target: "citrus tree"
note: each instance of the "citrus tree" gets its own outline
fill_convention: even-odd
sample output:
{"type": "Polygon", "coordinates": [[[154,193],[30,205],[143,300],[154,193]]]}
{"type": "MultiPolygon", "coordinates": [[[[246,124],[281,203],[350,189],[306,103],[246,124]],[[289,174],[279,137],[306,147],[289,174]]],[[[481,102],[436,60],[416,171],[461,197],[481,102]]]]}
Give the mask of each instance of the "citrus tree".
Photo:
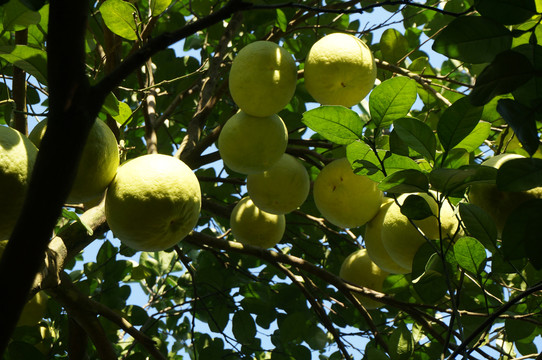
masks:
{"type": "MultiPolygon", "coordinates": [[[[542,202],[539,130],[541,117],[542,3],[539,0],[303,1],[105,0],[1,0],[0,63],[2,64],[1,103],[3,132],[9,127],[26,136],[38,121],[47,120],[17,223],[0,243],[0,351],[6,359],[539,359],[541,337],[542,202]],[[157,251],[118,241],[123,231],[143,228],[162,213],[149,211],[148,218],[121,204],[115,214],[125,224],[111,233],[106,214],[107,196],[74,203],[68,201],[88,136],[96,122],[106,124],[117,140],[121,168],[128,160],[159,154],[179,159],[195,172],[201,192],[198,224],[174,246],[157,251]],[[224,149],[244,145],[243,137],[257,144],[240,156],[251,160],[271,135],[259,139],[248,133],[224,147],[218,142],[222,129],[236,117],[270,116],[269,113],[242,115],[281,101],[273,96],[252,101],[259,80],[238,80],[255,66],[248,57],[230,78],[230,69],[241,49],[262,40],[279,47],[282,59],[291,56],[295,64],[293,91],[275,115],[283,122],[286,132],[284,148],[277,152],[287,154],[285,169],[269,170],[283,177],[266,183],[266,174],[248,174],[227,164],[224,149]],[[340,96],[329,102],[318,94],[324,82],[336,80],[309,55],[312,45],[330,33],[350,34],[368,56],[374,56],[363,72],[373,76],[369,84],[353,84],[357,93],[367,90],[365,99],[340,96]],[[280,215],[260,212],[255,201],[275,210],[280,197],[292,202],[280,215]],[[298,183],[288,189],[288,178],[301,173],[298,183]],[[259,192],[260,198],[247,199],[247,191],[259,192]],[[374,194],[372,211],[364,197],[374,194]],[[252,86],[240,94],[236,86],[252,86]]],[[[8,219],[13,209],[1,206],[12,198],[14,189],[4,186],[0,191],[0,208],[8,219]]],[[[321,50],[333,63],[343,51],[321,50]]],[[[128,182],[139,173],[136,165],[127,170],[128,182]]],[[[8,150],[22,139],[0,144],[8,150]]],[[[241,129],[223,131],[234,139],[241,129]]],[[[167,181],[156,186],[156,191],[170,187],[167,181]]],[[[342,41],[328,41],[328,50],[342,41]]]]}

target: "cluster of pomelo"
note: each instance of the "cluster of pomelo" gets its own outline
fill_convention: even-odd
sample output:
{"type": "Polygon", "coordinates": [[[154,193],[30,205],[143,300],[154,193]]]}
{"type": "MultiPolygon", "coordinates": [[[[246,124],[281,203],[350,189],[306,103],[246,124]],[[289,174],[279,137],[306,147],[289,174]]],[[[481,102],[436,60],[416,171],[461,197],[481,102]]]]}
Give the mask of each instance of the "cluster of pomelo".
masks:
{"type": "Polygon", "coordinates": [[[310,184],[308,173],[300,161],[285,152],[288,140],[287,127],[277,113],[288,104],[295,92],[297,81],[297,69],[294,58],[287,50],[270,41],[256,41],[244,47],[234,59],[229,75],[230,94],[240,110],[224,124],[218,139],[218,148],[224,164],[230,169],[247,176],[247,195],[237,203],[230,217],[231,231],[237,241],[266,248],[271,247],[280,242],[285,230],[285,215],[301,206],[308,196],[310,184]]]}

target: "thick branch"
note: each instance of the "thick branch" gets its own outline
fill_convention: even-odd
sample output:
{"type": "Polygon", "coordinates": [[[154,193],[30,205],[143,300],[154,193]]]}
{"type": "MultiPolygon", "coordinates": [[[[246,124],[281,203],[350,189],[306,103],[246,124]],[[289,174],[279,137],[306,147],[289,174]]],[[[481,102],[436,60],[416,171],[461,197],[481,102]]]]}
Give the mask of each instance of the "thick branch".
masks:
{"type": "Polygon", "coordinates": [[[82,304],[83,297],[79,292],[71,283],[67,275],[63,274],[61,283],[58,288],[53,288],[48,291],[67,311],[70,317],[72,317],[91,339],[101,360],[118,359],[112,343],[108,340],[107,336],[96,315],[87,307],[82,304]]]}
{"type": "Polygon", "coordinates": [[[58,235],[51,240],[46,252],[46,257],[42,268],[36,275],[32,289],[32,293],[45,289],[57,286],[60,282],[60,275],[64,268],[64,265],[99,236],[102,235],[109,229],[105,218],[104,201],[99,205],[88,210],[80,216],[80,222],[74,222],[58,235]],[[84,223],[93,233],[89,234],[87,229],[80,223],[84,223]]]}
{"type": "Polygon", "coordinates": [[[97,113],[89,113],[87,104],[89,87],[85,72],[85,40],[88,5],[88,1],[50,0],[48,42],[47,40],[48,67],[49,109],[48,129],[42,141],[33,171],[23,209],[0,262],[0,289],[11,296],[0,296],[0,355],[4,353],[6,347],[32,285],[33,280],[43,261],[46,248],[63,205],[71,188],[79,159],[89,132],[97,113]]]}

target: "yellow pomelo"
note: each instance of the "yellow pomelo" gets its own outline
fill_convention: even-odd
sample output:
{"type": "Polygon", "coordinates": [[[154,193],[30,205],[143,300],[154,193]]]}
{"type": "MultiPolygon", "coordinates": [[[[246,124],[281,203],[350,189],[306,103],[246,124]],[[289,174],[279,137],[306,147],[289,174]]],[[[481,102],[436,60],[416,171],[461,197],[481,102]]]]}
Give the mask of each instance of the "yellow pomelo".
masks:
{"type": "MultiPolygon", "coordinates": [[[[117,142],[114,134],[103,121],[97,119],[92,127],[86,142],[80,161],[73,186],[67,199],[67,203],[79,203],[86,202],[95,198],[103,193],[115,175],[119,164],[119,154],[117,142]]],[[[47,126],[47,119],[36,125],[29,135],[29,138],[39,147],[47,126]]]]}
{"type": "Polygon", "coordinates": [[[352,35],[341,33],[333,33],[318,40],[311,48],[306,58],[304,72],[305,85],[308,91],[316,101],[324,105],[341,105],[348,107],[358,104],[372,89],[375,82],[377,70],[372,52],[364,42],[352,35]]]}
{"type": "MultiPolygon", "coordinates": [[[[32,299],[27,302],[23,309],[17,324],[17,326],[33,326],[39,323],[39,322],[43,317],[45,315],[48,297],[42,290],[33,296],[32,299]]],[[[0,243],[0,259],[4,252],[6,246],[9,240],[2,240],[0,243]]]]}
{"type": "MultiPolygon", "coordinates": [[[[454,210],[446,200],[442,205],[439,213],[438,204],[434,198],[437,194],[432,192],[433,196],[426,193],[420,193],[416,194],[425,199],[432,211],[433,215],[421,220],[414,220],[415,227],[406,216],[401,213],[400,206],[395,202],[391,204],[385,213],[382,225],[381,235],[384,247],[394,262],[411,272],[413,259],[420,246],[426,242],[424,236],[419,232],[417,228],[429,239],[439,239],[439,225],[437,216],[440,216],[440,220],[443,239],[452,239],[456,233],[459,222],[455,215],[454,210]]],[[[413,194],[402,194],[396,199],[402,206],[406,198],[413,194]]]]}
{"type": "Polygon", "coordinates": [[[38,150],[30,140],[16,130],[9,127],[0,125],[0,233],[0,238],[9,238],[21,211],[26,194],[28,185],[37,154],[38,150]]]}
{"type": "Polygon", "coordinates": [[[107,221],[114,235],[122,242],[133,249],[147,251],[158,251],[167,249],[181,241],[196,225],[198,221],[201,207],[201,192],[198,180],[192,170],[182,161],[169,155],[153,154],[147,154],[128,161],[119,167],[117,174],[106,191],[105,209],[107,221]]]}
{"type": "Polygon", "coordinates": [[[248,196],[242,199],[237,203],[232,212],[230,218],[231,233],[236,240],[244,244],[259,246],[263,248],[270,248],[280,242],[285,231],[285,219],[284,215],[271,214],[259,209],[248,196]]]}
{"type": "Polygon", "coordinates": [[[405,274],[410,272],[410,270],[398,265],[390,256],[384,246],[382,240],[382,226],[385,215],[388,209],[394,202],[394,200],[390,198],[385,198],[377,215],[370,221],[366,224],[364,237],[363,237],[368,254],[372,261],[379,267],[385,271],[396,274],[405,274]]]}
{"type": "Polygon", "coordinates": [[[242,48],[233,61],[229,75],[229,87],[232,98],[241,110],[254,116],[263,117],[277,113],[289,103],[295,91],[297,80],[297,68],[291,53],[271,41],[256,41],[242,48]]]}
{"type": "Polygon", "coordinates": [[[303,204],[307,197],[310,189],[310,179],[307,171],[301,162],[294,157],[285,153],[280,160],[264,172],[247,175],[247,191],[249,196],[257,207],[267,212],[275,214],[283,214],[288,213],[296,209],[303,204]]]}
{"type": "Polygon", "coordinates": [[[229,118],[220,133],[218,140],[218,148],[221,156],[225,164],[231,169],[240,173],[247,174],[262,172],[269,168],[279,160],[286,149],[288,140],[287,128],[281,118],[275,114],[265,117],[255,117],[241,111],[229,118]]]}
{"type": "MultiPolygon", "coordinates": [[[[372,261],[367,252],[366,249],[360,249],[350,254],[343,262],[341,266],[339,276],[345,280],[359,286],[365,287],[380,292],[382,292],[384,281],[389,274],[380,268],[372,261]]],[[[358,293],[354,293],[354,295],[366,309],[375,309],[383,305],[383,304],[377,301],[373,300],[358,293]]]]}
{"type": "Polygon", "coordinates": [[[355,174],[349,162],[346,158],[341,158],[333,161],[325,166],[318,175],[314,183],[313,193],[316,206],[321,213],[323,217],[336,226],[347,228],[362,226],[374,217],[379,211],[383,196],[382,191],[378,189],[377,183],[365,176],[355,174]]]}
{"type": "MultiPolygon", "coordinates": [[[[476,184],[471,186],[468,194],[470,203],[478,206],[485,210],[493,219],[496,224],[499,236],[500,237],[505,224],[510,214],[521,204],[529,200],[542,198],[542,187],[537,187],[524,192],[508,192],[500,191],[495,184],[476,184]]],[[[524,158],[522,155],[510,153],[504,153],[492,157],[483,162],[482,165],[489,166],[499,169],[504,163],[510,160],[524,158]]]]}

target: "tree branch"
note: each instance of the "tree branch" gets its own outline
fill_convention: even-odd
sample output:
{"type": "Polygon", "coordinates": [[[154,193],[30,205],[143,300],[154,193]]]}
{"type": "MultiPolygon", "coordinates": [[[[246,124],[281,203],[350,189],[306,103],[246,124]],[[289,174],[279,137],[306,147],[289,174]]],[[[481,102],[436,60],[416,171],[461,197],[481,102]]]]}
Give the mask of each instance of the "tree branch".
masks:
{"type": "MultiPolygon", "coordinates": [[[[22,69],[14,65],[13,72],[13,78],[12,82],[13,86],[13,99],[15,103],[13,127],[19,131],[24,135],[28,135],[28,128],[26,110],[27,106],[26,99],[27,88],[26,79],[26,72],[22,69]]],[[[26,45],[28,37],[28,29],[24,29],[15,32],[15,44],[26,45]]]]}
{"type": "Polygon", "coordinates": [[[50,0],[49,27],[47,44],[48,70],[49,108],[48,128],[41,143],[30,181],[27,194],[19,220],[13,231],[0,263],[0,289],[11,296],[0,296],[0,355],[3,354],[28,295],[34,279],[43,261],[46,248],[61,210],[73,183],[77,167],[85,142],[98,110],[93,113],[89,110],[89,85],[85,72],[85,40],[88,6],[88,1],[50,0]]]}
{"type": "Polygon", "coordinates": [[[252,9],[267,9],[290,8],[294,8],[319,13],[353,14],[360,14],[374,8],[392,5],[406,5],[416,7],[418,7],[446,15],[457,17],[464,15],[472,11],[470,8],[460,13],[452,12],[428,5],[419,3],[415,3],[410,0],[403,0],[393,1],[382,1],[375,4],[368,5],[360,8],[342,9],[338,9],[327,7],[318,7],[292,2],[288,2],[280,4],[266,5],[255,5],[252,9]]]}
{"type": "Polygon", "coordinates": [[[176,31],[164,33],[150,40],[143,46],[124,61],[113,71],[95,86],[96,93],[105,96],[123,81],[128,76],[135,71],[153,55],[173,44],[197,32],[226,19],[236,12],[250,9],[253,5],[242,0],[230,0],[225,6],[205,17],[188,24],[176,31]]]}
{"type": "MultiPolygon", "coordinates": [[[[167,358],[159,352],[154,341],[137,329],[123,317],[99,302],[93,300],[79,291],[71,281],[68,275],[63,272],[61,276],[59,286],[48,291],[67,308],[68,312],[74,315],[75,320],[85,329],[97,347],[96,340],[102,345],[102,352],[109,356],[111,349],[114,353],[114,348],[108,349],[104,342],[109,342],[107,339],[95,338],[89,329],[91,328],[95,330],[95,325],[88,325],[95,321],[99,323],[96,315],[100,315],[114,323],[120,328],[130,335],[139,343],[143,346],[152,357],[158,360],[164,360],[167,358]]],[[[117,355],[113,358],[117,360],[117,355]]]]}
{"type": "Polygon", "coordinates": [[[332,322],[324,310],[321,303],[316,299],[314,297],[303,284],[299,281],[297,279],[293,273],[283,265],[279,263],[273,264],[283,272],[284,272],[289,279],[299,288],[311,305],[314,311],[319,317],[321,322],[331,334],[332,334],[339,349],[345,359],[352,359],[348,352],[345,346],[340,337],[339,332],[335,328],[332,322]]]}
{"type": "Polygon", "coordinates": [[[511,307],[521,300],[529,296],[534,293],[542,290],[542,281],[536,285],[525,290],[515,297],[511,299],[500,308],[492,314],[486,318],[486,320],[475,329],[454,351],[448,358],[449,360],[453,359],[458,355],[464,352],[468,345],[478,337],[482,333],[489,327],[494,323],[494,321],[511,307]]]}
{"type": "MultiPolygon", "coordinates": [[[[282,263],[294,266],[318,277],[330,284],[334,286],[347,296],[351,301],[355,301],[352,292],[358,293],[369,298],[397,308],[416,318],[420,318],[418,311],[412,307],[412,304],[407,304],[394,299],[387,295],[365,287],[361,287],[347,282],[326,270],[300,258],[255,246],[246,245],[241,243],[219,239],[209,235],[194,231],[183,240],[202,248],[208,247],[252,255],[271,263],[282,263]]],[[[420,324],[425,325],[425,321],[420,324]]]]}

